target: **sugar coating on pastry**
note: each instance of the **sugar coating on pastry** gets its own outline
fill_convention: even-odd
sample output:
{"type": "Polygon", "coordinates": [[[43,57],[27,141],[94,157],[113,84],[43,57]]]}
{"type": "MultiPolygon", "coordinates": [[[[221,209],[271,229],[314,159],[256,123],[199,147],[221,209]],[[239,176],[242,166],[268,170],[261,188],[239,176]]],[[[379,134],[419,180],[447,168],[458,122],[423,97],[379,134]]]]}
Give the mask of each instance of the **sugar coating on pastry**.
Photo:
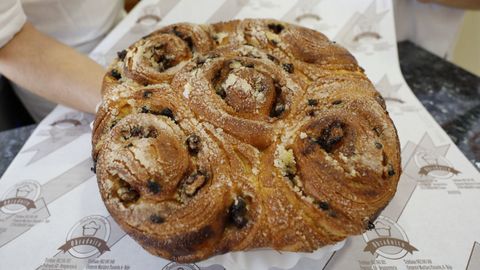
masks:
{"type": "Polygon", "coordinates": [[[372,228],[374,220],[395,194],[401,171],[399,142],[395,128],[386,110],[384,101],[349,52],[319,32],[276,20],[247,19],[204,25],[182,23],[166,26],[146,36],[119,53],[105,75],[102,90],[103,100],[95,119],[92,141],[99,188],[107,209],[122,228],[150,253],[179,262],[194,262],[227,252],[263,248],[285,251],[310,252],[372,228]]]}

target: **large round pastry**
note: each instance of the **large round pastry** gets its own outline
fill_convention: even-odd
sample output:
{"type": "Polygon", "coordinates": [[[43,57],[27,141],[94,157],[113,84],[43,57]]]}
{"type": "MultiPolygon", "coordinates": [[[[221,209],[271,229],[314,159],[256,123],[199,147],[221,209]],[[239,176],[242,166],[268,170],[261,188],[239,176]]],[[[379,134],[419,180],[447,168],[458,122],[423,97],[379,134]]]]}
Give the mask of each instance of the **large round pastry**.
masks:
{"type": "Polygon", "coordinates": [[[395,128],[386,110],[384,101],[348,51],[318,32],[276,20],[247,19],[206,25],[183,23],[167,26],[152,33],[120,52],[105,77],[102,91],[103,100],[96,117],[93,133],[93,157],[96,163],[99,188],[107,209],[122,228],[150,253],[179,262],[191,262],[232,251],[267,248],[285,251],[309,252],[372,228],[374,220],[394,195],[401,171],[399,142],[395,128]]]}

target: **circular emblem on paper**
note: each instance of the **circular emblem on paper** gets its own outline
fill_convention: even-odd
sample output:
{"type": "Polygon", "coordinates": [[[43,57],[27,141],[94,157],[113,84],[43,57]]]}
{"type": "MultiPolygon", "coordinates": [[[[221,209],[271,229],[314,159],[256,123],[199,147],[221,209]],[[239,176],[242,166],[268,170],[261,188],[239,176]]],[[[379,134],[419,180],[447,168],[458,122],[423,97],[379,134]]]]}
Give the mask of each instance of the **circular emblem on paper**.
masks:
{"type": "Polygon", "coordinates": [[[66,239],[66,243],[59,248],[58,249],[64,252],[68,252],[73,256],[77,258],[88,258],[98,253],[102,254],[105,252],[110,250],[107,244],[110,234],[110,225],[108,221],[105,217],[97,215],[92,215],[82,219],[71,228],[66,239]]]}
{"type": "Polygon", "coordinates": [[[86,124],[88,122],[84,114],[83,113],[75,112],[71,112],[73,113],[68,113],[63,117],[51,123],[51,126],[57,128],[62,129],[66,129],[86,124]]]}
{"type": "Polygon", "coordinates": [[[419,151],[415,154],[414,159],[416,164],[419,168],[418,174],[426,176],[426,175],[437,178],[446,179],[451,177],[459,173],[445,157],[435,154],[429,151],[419,151]]]}
{"type": "Polygon", "coordinates": [[[375,228],[364,233],[363,237],[367,244],[363,251],[375,254],[375,253],[385,258],[392,259],[402,259],[407,253],[411,253],[418,250],[410,244],[406,233],[396,222],[385,216],[379,216],[374,223],[375,228]]]}
{"type": "Polygon", "coordinates": [[[172,262],[168,264],[161,270],[200,270],[200,268],[194,264],[181,264],[174,262],[172,262]]]}
{"type": "Polygon", "coordinates": [[[21,212],[25,210],[29,210],[36,207],[35,202],[39,197],[41,193],[41,185],[37,182],[33,180],[26,180],[28,181],[23,181],[15,185],[6,191],[0,201],[0,210],[5,213],[9,214],[13,214],[21,212]]]}

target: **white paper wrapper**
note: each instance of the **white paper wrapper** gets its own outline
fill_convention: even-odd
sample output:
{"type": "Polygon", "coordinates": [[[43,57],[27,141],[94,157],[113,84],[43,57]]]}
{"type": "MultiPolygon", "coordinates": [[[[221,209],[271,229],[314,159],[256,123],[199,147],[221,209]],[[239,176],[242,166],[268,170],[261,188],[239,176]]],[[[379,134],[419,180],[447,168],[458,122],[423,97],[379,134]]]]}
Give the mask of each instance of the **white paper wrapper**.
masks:
{"type": "Polygon", "coordinates": [[[314,0],[308,1],[274,0],[212,0],[208,1],[186,0],[143,0],[98,47],[91,56],[105,65],[111,61],[117,51],[158,27],[181,21],[200,23],[236,18],[257,17],[270,17],[297,23],[319,30],[351,51],[386,100],[388,110],[398,130],[401,144],[403,173],[395,197],[375,222],[376,228],[362,235],[348,238],[345,243],[323,248],[311,254],[256,251],[230,253],[194,264],[176,264],[149,254],[119,228],[105,208],[99,194],[95,175],[90,171],[91,131],[89,125],[93,117],[60,106],[40,124],[0,180],[0,269],[177,269],[241,270],[252,269],[457,269],[477,270],[480,264],[480,175],[418,101],[404,81],[400,71],[397,56],[392,5],[390,0],[349,1],[345,0],[314,0]]]}
{"type": "Polygon", "coordinates": [[[272,250],[257,250],[242,252],[233,252],[211,258],[203,262],[199,263],[199,265],[212,265],[216,264],[221,265],[226,269],[256,269],[260,270],[265,269],[290,269],[296,266],[301,259],[307,262],[314,262],[315,267],[323,267],[333,253],[343,247],[345,241],[343,241],[333,245],[324,247],[312,253],[279,252],[272,250]]]}

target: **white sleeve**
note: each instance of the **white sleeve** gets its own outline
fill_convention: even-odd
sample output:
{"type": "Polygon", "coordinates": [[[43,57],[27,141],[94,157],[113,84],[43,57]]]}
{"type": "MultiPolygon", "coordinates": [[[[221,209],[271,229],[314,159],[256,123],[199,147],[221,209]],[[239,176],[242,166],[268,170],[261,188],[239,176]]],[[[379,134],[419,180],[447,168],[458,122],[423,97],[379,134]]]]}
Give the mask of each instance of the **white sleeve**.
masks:
{"type": "Polygon", "coordinates": [[[26,16],[23,10],[21,5],[20,0],[0,0],[0,48],[9,42],[18,31],[22,28],[26,21],[26,16]]]}

